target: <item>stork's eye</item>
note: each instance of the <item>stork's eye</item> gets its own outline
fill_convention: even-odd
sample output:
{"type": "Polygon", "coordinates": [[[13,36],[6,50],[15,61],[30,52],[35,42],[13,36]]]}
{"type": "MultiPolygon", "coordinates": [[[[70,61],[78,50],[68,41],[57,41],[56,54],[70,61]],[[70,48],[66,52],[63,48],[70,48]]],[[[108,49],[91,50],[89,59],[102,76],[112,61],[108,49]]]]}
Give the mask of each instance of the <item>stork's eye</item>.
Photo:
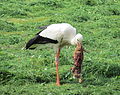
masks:
{"type": "Polygon", "coordinates": [[[77,39],[78,42],[80,42],[80,39],[77,39]]]}

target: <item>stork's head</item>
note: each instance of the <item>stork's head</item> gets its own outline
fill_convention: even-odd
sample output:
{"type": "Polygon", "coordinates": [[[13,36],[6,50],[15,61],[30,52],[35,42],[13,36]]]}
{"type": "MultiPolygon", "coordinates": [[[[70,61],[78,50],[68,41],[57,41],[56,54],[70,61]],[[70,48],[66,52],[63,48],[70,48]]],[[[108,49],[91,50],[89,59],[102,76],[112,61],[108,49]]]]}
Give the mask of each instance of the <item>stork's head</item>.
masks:
{"type": "Polygon", "coordinates": [[[82,43],[83,37],[81,34],[77,34],[71,41],[72,46],[73,45],[77,45],[77,43],[82,43]]]}

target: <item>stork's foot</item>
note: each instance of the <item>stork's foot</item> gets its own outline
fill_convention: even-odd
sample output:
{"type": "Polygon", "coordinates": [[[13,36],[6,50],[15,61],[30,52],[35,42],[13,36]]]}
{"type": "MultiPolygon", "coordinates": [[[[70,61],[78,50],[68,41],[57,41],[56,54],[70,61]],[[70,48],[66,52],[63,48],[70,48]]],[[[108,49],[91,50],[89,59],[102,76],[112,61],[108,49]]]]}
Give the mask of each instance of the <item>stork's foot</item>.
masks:
{"type": "Polygon", "coordinates": [[[57,82],[56,85],[59,86],[60,86],[60,83],[57,82]]]}

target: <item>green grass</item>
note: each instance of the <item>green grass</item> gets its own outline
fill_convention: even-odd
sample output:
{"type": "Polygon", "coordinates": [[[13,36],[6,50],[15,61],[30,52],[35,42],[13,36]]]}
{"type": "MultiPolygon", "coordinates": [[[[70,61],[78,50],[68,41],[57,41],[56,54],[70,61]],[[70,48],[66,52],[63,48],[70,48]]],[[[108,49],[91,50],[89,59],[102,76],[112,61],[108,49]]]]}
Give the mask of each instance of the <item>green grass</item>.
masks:
{"type": "Polygon", "coordinates": [[[120,6],[120,0],[1,0],[0,3],[0,64],[0,94],[3,95],[120,95],[120,6]],[[75,46],[65,47],[62,49],[61,54],[59,69],[61,80],[61,86],[57,87],[55,84],[56,79],[56,75],[54,61],[54,52],[52,48],[45,49],[42,45],[40,49],[32,50],[22,50],[26,42],[33,37],[36,33],[40,31],[38,28],[40,26],[47,25],[55,23],[59,23],[63,22],[69,23],[77,28],[77,32],[81,33],[84,37],[83,44],[85,48],[90,53],[85,53],[85,57],[84,59],[82,73],[84,81],[81,85],[75,80],[70,73],[70,69],[73,65],[73,61],[72,57],[75,46]]]}

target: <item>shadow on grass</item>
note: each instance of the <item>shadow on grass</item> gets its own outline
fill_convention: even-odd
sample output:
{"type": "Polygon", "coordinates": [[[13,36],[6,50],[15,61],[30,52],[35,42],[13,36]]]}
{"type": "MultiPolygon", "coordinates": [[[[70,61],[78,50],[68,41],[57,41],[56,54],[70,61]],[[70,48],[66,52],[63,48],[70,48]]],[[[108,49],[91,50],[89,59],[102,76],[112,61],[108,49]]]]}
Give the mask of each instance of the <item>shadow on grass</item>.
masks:
{"type": "Polygon", "coordinates": [[[10,81],[15,75],[7,71],[0,71],[0,84],[4,84],[10,81]]]}

